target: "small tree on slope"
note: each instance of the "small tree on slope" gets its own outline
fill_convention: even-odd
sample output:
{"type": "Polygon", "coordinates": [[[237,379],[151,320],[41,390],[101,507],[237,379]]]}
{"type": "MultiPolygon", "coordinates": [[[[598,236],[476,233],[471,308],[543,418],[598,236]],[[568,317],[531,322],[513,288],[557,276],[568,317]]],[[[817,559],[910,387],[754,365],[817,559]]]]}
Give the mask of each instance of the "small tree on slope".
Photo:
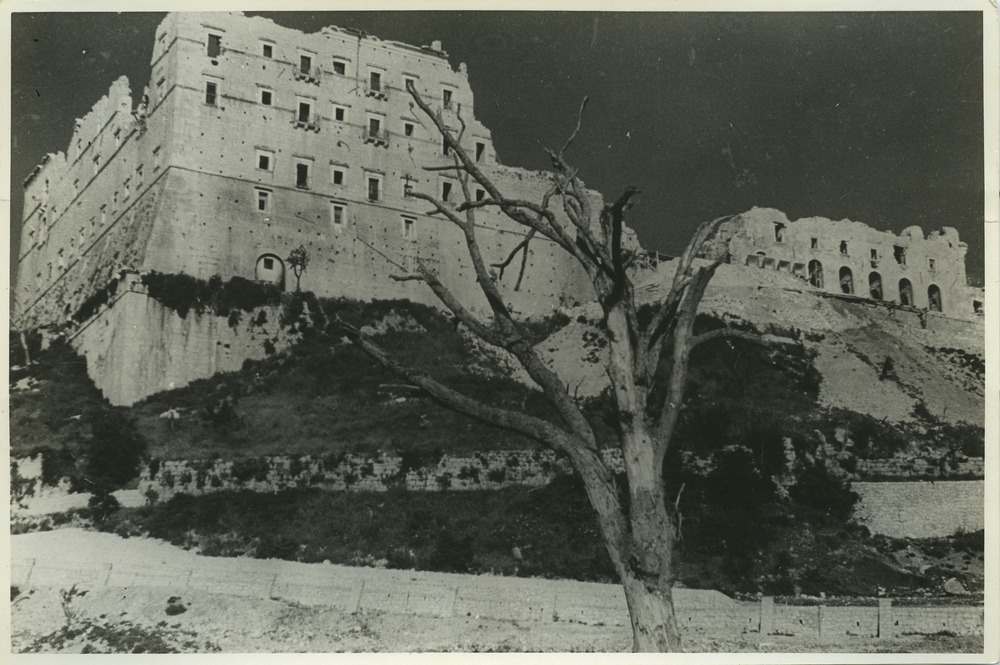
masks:
{"type": "Polygon", "coordinates": [[[463,305],[428,266],[419,263],[416,273],[394,278],[423,281],[455,318],[481,339],[512,354],[541,389],[559,416],[559,423],[491,405],[459,393],[430,376],[398,362],[356,328],[338,320],[338,327],[354,344],[385,367],[426,390],[438,403],[496,427],[513,430],[567,456],[581,479],[598,519],[606,549],[624,587],[636,651],[677,651],[681,645],[672,599],[674,572],[671,559],[676,527],[664,494],[663,465],[682,407],[691,351],[698,345],[724,336],[763,339],[756,335],[726,328],[695,335],[693,329],[699,303],[718,265],[694,261],[699,249],[727,217],[700,225],[679,260],[668,294],[640,313],[628,270],[635,257],[622,246],[624,219],[639,190],[630,187],[613,203],[597,211],[576,171],[563,157],[579,130],[586,99],[575,130],[560,151],[547,150],[553,165],[551,187],[540,202],[508,199],[462,147],[465,124],[458,108],[459,131],[453,132],[408,82],[408,90],[416,105],[431,121],[447,145],[453,163],[425,169],[455,173],[465,201],[455,207],[425,193],[409,189],[406,195],[429,202],[433,214],[445,217],[462,231],[478,284],[493,314],[483,319],[463,305]],[[494,207],[525,229],[525,237],[503,263],[492,267],[503,269],[522,252],[522,272],[531,239],[542,235],[574,258],[585,271],[604,314],[603,327],[610,351],[606,368],[617,413],[617,443],[621,447],[627,486],[621,488],[600,454],[594,431],[564,382],[539,358],[524,327],[513,317],[482,254],[477,239],[477,210],[494,207]],[[473,182],[485,190],[486,196],[476,201],[470,193],[473,182]],[[552,203],[561,207],[564,217],[553,212],[552,203]]]}

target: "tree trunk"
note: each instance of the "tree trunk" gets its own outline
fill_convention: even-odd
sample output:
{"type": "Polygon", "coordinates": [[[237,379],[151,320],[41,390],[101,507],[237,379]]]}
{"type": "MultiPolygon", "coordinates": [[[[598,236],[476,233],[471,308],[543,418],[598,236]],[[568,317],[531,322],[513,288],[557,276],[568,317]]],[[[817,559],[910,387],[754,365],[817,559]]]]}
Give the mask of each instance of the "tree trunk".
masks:
{"type": "Polygon", "coordinates": [[[672,589],[669,584],[665,585],[645,582],[630,571],[626,571],[622,581],[628,606],[633,634],[633,652],[673,652],[680,651],[681,642],[672,598],[672,589]]]}
{"type": "Polygon", "coordinates": [[[25,361],[25,366],[31,366],[31,359],[28,345],[25,333],[23,330],[19,330],[19,339],[24,353],[25,361]]]}

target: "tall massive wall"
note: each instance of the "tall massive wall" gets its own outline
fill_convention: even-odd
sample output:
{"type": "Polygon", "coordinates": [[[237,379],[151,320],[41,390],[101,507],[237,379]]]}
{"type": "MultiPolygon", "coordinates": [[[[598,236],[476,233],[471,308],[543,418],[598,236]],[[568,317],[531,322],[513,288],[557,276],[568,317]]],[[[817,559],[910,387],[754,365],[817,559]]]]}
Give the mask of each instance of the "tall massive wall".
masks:
{"type": "Polygon", "coordinates": [[[263,359],[269,347],[281,350],[295,339],[295,335],[280,326],[280,308],[262,308],[244,314],[239,321],[230,322],[227,318],[191,312],[184,318],[147,295],[137,275],[126,275],[120,280],[110,303],[79,327],[72,330],[69,339],[74,348],[88,359],[88,374],[112,405],[130,405],[154,393],[184,386],[194,380],[240,369],[246,359],[263,359]]]}
{"type": "Polygon", "coordinates": [[[146,243],[159,216],[158,206],[163,194],[164,158],[167,126],[160,122],[141,123],[133,113],[133,100],[127,79],[119,78],[87,116],[78,120],[67,153],[50,154],[25,182],[25,203],[15,308],[23,326],[35,326],[62,322],[98,289],[106,285],[121,269],[138,268],[144,263],[146,243]]]}

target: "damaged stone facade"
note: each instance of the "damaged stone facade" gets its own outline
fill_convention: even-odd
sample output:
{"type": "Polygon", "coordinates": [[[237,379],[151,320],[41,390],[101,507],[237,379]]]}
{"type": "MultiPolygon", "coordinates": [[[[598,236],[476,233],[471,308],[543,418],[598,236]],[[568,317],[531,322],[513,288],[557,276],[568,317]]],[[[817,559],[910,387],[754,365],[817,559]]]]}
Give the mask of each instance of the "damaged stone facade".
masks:
{"type": "Polygon", "coordinates": [[[791,221],[781,212],[773,209],[755,208],[729,222],[722,228],[711,253],[731,263],[759,269],[790,273],[814,288],[825,292],[894,303],[960,318],[982,315],[983,291],[967,285],[964,260],[967,249],[954,228],[949,227],[927,234],[918,226],[907,227],[900,235],[878,231],[864,224],[847,220],[837,221],[816,217],[791,221]]]}
{"type": "MultiPolygon", "coordinates": [[[[200,278],[237,276],[295,287],[286,258],[293,249],[303,245],[312,259],[300,286],[321,296],[372,299],[404,298],[436,305],[432,292],[423,283],[394,281],[391,276],[413,272],[419,262],[438,272],[442,281],[473,309],[487,309],[467,256],[463,234],[447,220],[427,214],[430,204],[404,195],[409,188],[457,203],[464,199],[459,182],[446,171],[424,170],[453,163],[436,128],[413,103],[405,88],[408,80],[456,133],[465,121],[463,144],[501,189],[512,197],[540,201],[550,184],[547,174],[503,166],[497,160],[489,130],[475,119],[473,98],[464,64],[454,71],[439,43],[419,48],[333,27],[309,35],[240,13],[173,13],[159,25],[153,50],[151,82],[135,100],[125,78],[119,79],[77,126],[67,152],[48,156],[25,183],[25,205],[17,299],[18,313],[26,326],[60,324],[121,271],[183,273],[200,278]]],[[[561,303],[588,300],[590,288],[581,270],[550,241],[533,239],[520,288],[514,290],[520,260],[500,281],[513,310],[521,315],[546,314],[561,303]]],[[[479,241],[487,263],[501,263],[524,237],[524,231],[493,209],[478,211],[479,241]]],[[[486,196],[474,185],[471,197],[486,196]]]]}

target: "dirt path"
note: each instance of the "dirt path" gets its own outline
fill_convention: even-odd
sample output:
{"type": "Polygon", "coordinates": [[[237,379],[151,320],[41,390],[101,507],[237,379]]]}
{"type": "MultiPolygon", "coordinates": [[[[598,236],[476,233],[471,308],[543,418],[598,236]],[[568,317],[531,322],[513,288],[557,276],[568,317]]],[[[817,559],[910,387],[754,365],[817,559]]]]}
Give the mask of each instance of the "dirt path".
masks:
{"type": "MultiPolygon", "coordinates": [[[[617,586],[574,582],[358,568],[320,564],[203,557],[154,539],[126,538],[74,528],[12,536],[12,583],[20,592],[12,603],[12,645],[15,652],[34,650],[78,653],[89,643],[79,626],[98,626],[91,634],[107,634],[109,628],[152,636],[180,652],[201,653],[212,651],[257,653],[373,651],[384,652],[419,652],[423,651],[618,652],[629,650],[632,638],[624,615],[613,621],[581,620],[553,615],[503,620],[451,607],[447,613],[435,613],[432,606],[418,604],[392,611],[346,608],[336,594],[316,594],[315,603],[268,597],[276,589],[261,585],[260,580],[292,579],[287,589],[277,585],[278,595],[296,588],[314,588],[317,577],[342,580],[349,599],[361,580],[377,589],[371,596],[378,601],[389,592],[417,588],[473,589],[469,597],[491,596],[511,607],[531,607],[531,595],[556,589],[578,606],[607,613],[607,599],[621,593],[617,586]],[[76,583],[79,593],[67,600],[63,593],[76,583]],[[199,588],[200,580],[215,581],[217,589],[199,588]],[[97,571],[89,579],[82,571],[97,571]]],[[[770,635],[763,644],[757,636],[734,634],[711,635],[685,632],[685,649],[693,652],[816,651],[975,652],[981,649],[981,639],[917,637],[882,641],[854,639],[834,645],[770,635]]],[[[723,613],[738,605],[718,592],[683,591],[677,602],[723,613]]],[[[433,594],[419,602],[433,601],[433,594]]]]}

